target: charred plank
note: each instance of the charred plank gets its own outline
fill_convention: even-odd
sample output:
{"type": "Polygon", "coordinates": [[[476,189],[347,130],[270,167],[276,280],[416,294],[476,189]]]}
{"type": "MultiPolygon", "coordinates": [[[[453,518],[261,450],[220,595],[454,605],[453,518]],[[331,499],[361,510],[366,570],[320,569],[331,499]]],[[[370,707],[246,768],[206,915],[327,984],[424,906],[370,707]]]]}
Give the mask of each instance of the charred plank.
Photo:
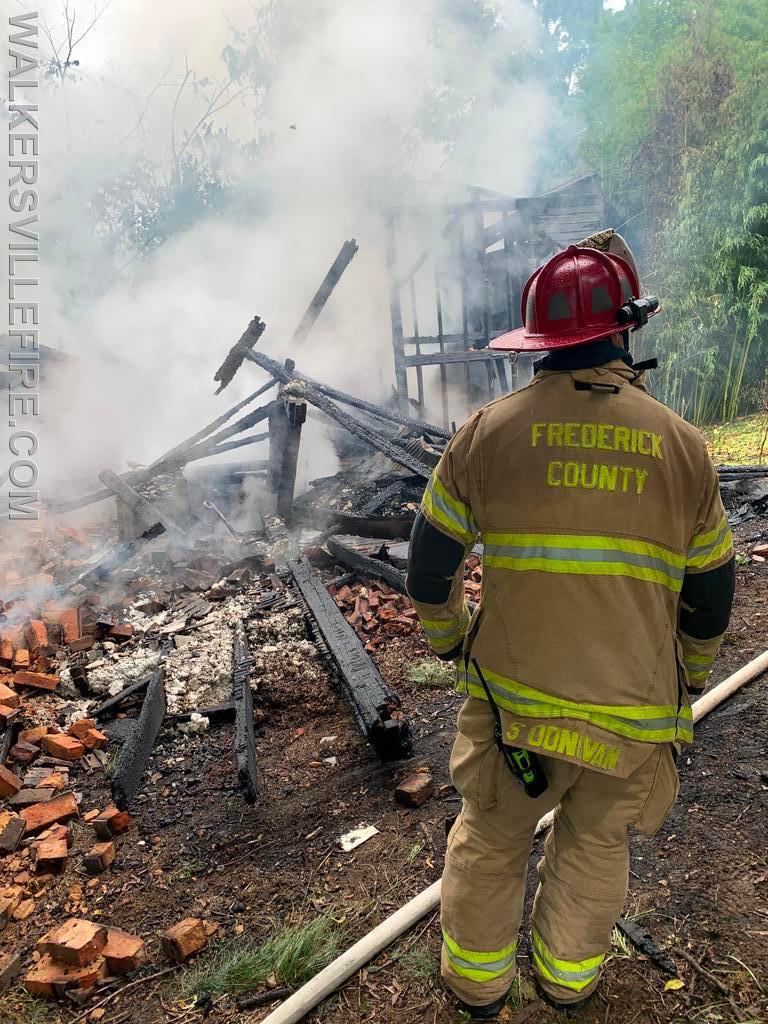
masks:
{"type": "Polygon", "coordinates": [[[112,717],[125,709],[128,704],[136,702],[147,689],[151,677],[147,677],[129,685],[117,694],[100,704],[91,714],[95,719],[100,721],[112,717]]]}
{"type": "Polygon", "coordinates": [[[406,593],[405,574],[386,561],[363,554],[350,548],[334,538],[329,538],[326,543],[327,548],[336,559],[362,577],[380,579],[402,594],[406,593]]]}
{"type": "Polygon", "coordinates": [[[148,686],[136,727],[123,745],[116,761],[111,780],[111,789],[114,802],[121,809],[126,809],[139,791],[145,767],[163,723],[166,710],[166,699],[164,682],[165,670],[165,652],[155,669],[148,686]]]}
{"type": "Polygon", "coordinates": [[[386,684],[352,628],[346,620],[306,558],[288,560],[287,567],[292,577],[302,604],[314,621],[326,644],[337,670],[342,690],[363,733],[383,761],[394,760],[409,756],[412,751],[411,729],[407,720],[394,717],[399,708],[399,699],[386,684]]]}
{"type": "Polygon", "coordinates": [[[246,638],[244,625],[241,620],[235,627],[233,642],[233,677],[232,696],[235,712],[235,750],[238,785],[245,801],[250,804],[255,803],[258,795],[258,780],[256,762],[253,705],[253,700],[250,685],[251,661],[246,638]]]}

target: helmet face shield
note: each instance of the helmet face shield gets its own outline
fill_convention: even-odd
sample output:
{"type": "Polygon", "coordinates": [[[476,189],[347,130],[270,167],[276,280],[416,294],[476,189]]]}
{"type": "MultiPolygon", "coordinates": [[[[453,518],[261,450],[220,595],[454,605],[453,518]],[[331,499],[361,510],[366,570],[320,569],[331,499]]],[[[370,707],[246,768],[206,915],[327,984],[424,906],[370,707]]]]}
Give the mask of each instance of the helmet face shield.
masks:
{"type": "Polygon", "coordinates": [[[617,312],[631,299],[640,296],[640,286],[635,269],[619,256],[592,248],[570,246],[566,251],[555,256],[533,274],[522,291],[521,312],[525,327],[496,338],[489,344],[492,349],[515,351],[540,351],[580,345],[612,334],[626,328],[617,319],[617,312]]]}

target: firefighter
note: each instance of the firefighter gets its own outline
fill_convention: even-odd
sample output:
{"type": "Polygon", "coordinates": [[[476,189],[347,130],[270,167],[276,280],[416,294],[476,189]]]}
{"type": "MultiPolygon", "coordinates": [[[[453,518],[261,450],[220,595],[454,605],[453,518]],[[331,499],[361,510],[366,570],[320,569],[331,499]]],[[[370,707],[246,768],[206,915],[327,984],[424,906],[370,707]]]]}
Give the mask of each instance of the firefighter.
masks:
{"type": "Polygon", "coordinates": [[[629,351],[629,328],[642,327],[659,303],[642,297],[634,263],[619,236],[609,231],[553,257],[530,278],[523,293],[523,327],[491,342],[495,350],[545,351],[531,385],[478,410],[451,440],[428,484],[412,534],[407,587],[434,653],[457,664],[458,690],[465,695],[451,758],[451,777],[464,800],[449,835],[442,885],[442,977],[473,1018],[492,1018],[502,1009],[514,972],[527,869],[536,824],[547,811],[557,809],[540,864],[528,947],[541,996],[572,1016],[594,992],[628,888],[628,828],[654,836],[678,795],[677,752],[692,739],[691,696],[702,692],[729,620],[734,587],[734,554],[716,473],[699,432],[649,395],[629,351]],[[483,569],[481,600],[471,616],[464,593],[464,557],[481,542],[483,569]]]}

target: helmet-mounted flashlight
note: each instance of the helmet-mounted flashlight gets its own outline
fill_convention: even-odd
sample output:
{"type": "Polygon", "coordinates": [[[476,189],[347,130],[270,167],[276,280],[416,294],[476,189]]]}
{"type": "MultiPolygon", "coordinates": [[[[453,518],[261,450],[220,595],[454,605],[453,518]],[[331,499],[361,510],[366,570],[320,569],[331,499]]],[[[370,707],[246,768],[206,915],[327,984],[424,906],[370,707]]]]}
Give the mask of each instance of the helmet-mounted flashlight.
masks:
{"type": "Polygon", "coordinates": [[[631,326],[631,332],[636,331],[647,324],[649,317],[659,308],[659,299],[653,296],[646,296],[645,298],[639,299],[632,298],[618,310],[616,315],[617,323],[625,328],[631,326]]]}

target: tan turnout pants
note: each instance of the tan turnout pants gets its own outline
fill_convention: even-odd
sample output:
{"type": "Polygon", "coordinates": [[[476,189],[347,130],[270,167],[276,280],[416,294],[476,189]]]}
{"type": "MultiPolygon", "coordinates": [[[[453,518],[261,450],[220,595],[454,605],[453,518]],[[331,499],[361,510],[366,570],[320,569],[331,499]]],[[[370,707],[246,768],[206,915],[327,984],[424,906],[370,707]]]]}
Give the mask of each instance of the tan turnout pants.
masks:
{"type": "Polygon", "coordinates": [[[631,824],[650,836],[658,830],[677,796],[678,779],[670,744],[649,746],[648,758],[625,780],[555,758],[541,757],[550,787],[538,799],[529,798],[511,775],[492,739],[493,717],[486,702],[469,697],[459,714],[459,733],[451,757],[451,775],[463,799],[462,810],[449,835],[442,885],[442,976],[449,987],[468,1005],[483,1006],[505,994],[514,977],[516,945],[522,917],[527,868],[537,821],[549,810],[557,808],[538,868],[539,882],[532,913],[531,946],[533,965],[543,990],[560,1002],[576,1002],[591,993],[598,983],[601,965],[610,947],[612,928],[622,911],[628,887],[628,829],[631,824]]]}

